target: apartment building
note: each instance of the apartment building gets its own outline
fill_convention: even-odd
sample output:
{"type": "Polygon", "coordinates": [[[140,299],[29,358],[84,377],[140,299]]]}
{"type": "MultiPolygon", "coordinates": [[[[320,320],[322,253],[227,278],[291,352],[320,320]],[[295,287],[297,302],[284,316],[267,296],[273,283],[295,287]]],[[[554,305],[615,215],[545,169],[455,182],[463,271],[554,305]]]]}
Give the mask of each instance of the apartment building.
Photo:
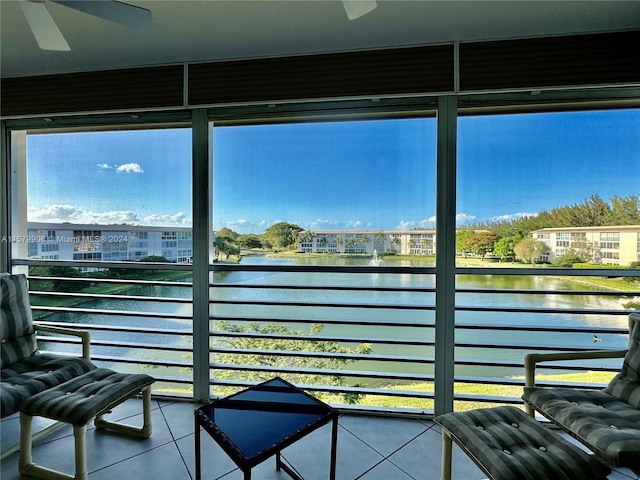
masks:
{"type": "Polygon", "coordinates": [[[191,263],[193,254],[191,227],[160,227],[150,226],[42,223],[28,222],[28,235],[23,239],[13,239],[15,244],[26,244],[29,258],[36,258],[54,260],[115,261],[137,261],[150,256],[161,256],[173,263],[191,263]]]}
{"type": "Polygon", "coordinates": [[[423,229],[419,230],[384,230],[380,231],[360,230],[338,231],[301,231],[298,251],[302,253],[332,253],[355,254],[371,254],[375,251],[380,252],[391,252],[402,255],[426,255],[435,254],[435,229],[423,229]]]}
{"type": "Polygon", "coordinates": [[[532,234],[534,238],[547,244],[550,250],[541,260],[550,261],[557,257],[564,255],[571,249],[578,254],[588,258],[595,263],[618,265],[628,265],[632,262],[640,261],[640,225],[630,226],[575,227],[555,228],[547,228],[533,231],[532,234]]]}

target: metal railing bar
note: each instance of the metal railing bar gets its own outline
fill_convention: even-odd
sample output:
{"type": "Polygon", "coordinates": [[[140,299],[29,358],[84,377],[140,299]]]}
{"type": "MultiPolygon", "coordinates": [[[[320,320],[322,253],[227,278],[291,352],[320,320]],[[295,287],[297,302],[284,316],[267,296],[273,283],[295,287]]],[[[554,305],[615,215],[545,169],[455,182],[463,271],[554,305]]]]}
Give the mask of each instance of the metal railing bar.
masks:
{"type": "Polygon", "coordinates": [[[506,331],[542,332],[569,333],[590,333],[613,334],[629,334],[628,329],[623,328],[590,326],[588,329],[584,327],[565,327],[559,326],[521,325],[516,326],[508,325],[473,324],[472,324],[456,324],[456,329],[461,330],[473,330],[506,331]]]}
{"type": "Polygon", "coordinates": [[[192,299],[169,297],[161,297],[143,296],[131,295],[109,294],[70,293],[58,292],[34,291],[29,291],[30,295],[41,297],[45,296],[48,297],[73,298],[82,298],[90,300],[100,299],[109,300],[141,301],[169,303],[192,304],[192,299]]]}
{"type": "Polygon", "coordinates": [[[456,311],[498,312],[507,313],[524,313],[549,314],[562,313],[576,315],[627,315],[633,312],[635,310],[590,309],[566,308],[567,309],[549,308],[535,308],[513,307],[498,307],[494,306],[490,307],[474,306],[464,306],[456,305],[456,311]]]}
{"type": "Polygon", "coordinates": [[[305,342],[328,342],[351,343],[369,343],[393,345],[405,345],[428,346],[433,346],[436,344],[432,341],[428,341],[409,339],[353,337],[317,336],[299,336],[293,335],[271,334],[218,331],[213,331],[209,334],[215,337],[238,338],[269,339],[287,340],[305,342]]]}
{"type": "MultiPolygon", "coordinates": [[[[485,367],[512,368],[522,370],[524,373],[524,363],[517,363],[502,361],[490,361],[468,360],[456,360],[455,364],[456,366],[463,365],[468,366],[485,367]]],[[[612,371],[611,367],[605,367],[601,365],[595,365],[559,364],[555,365],[547,364],[543,365],[538,363],[538,369],[547,369],[571,371],[599,371],[608,372],[612,371]]]]}
{"type": "MultiPolygon", "coordinates": [[[[63,326],[67,328],[71,328],[83,330],[108,331],[128,333],[143,333],[156,335],[192,336],[192,331],[163,329],[144,327],[111,326],[109,325],[100,325],[81,323],[73,323],[38,321],[39,324],[51,326],[63,326]]],[[[41,333],[38,337],[42,337],[41,333]]]]}
{"type": "Polygon", "coordinates": [[[454,394],[454,400],[457,401],[480,402],[487,403],[497,403],[520,404],[524,403],[522,399],[517,397],[486,396],[475,395],[467,394],[454,394]]]}
{"type": "Polygon", "coordinates": [[[281,302],[241,300],[210,300],[209,304],[222,305],[258,305],[262,306],[287,307],[293,306],[298,307],[331,308],[353,308],[376,309],[416,310],[435,310],[435,305],[413,305],[397,304],[393,305],[389,304],[364,304],[328,303],[306,302],[281,302]]]}
{"type": "Polygon", "coordinates": [[[279,350],[251,349],[242,349],[242,350],[227,348],[214,347],[209,349],[210,353],[241,355],[253,355],[276,356],[334,359],[337,358],[349,360],[382,361],[418,363],[433,363],[433,358],[425,357],[406,357],[390,355],[370,354],[351,354],[335,352],[318,352],[279,350]]]}
{"type": "Polygon", "coordinates": [[[49,266],[53,267],[60,266],[64,267],[69,266],[83,268],[112,269],[133,269],[156,270],[169,270],[190,271],[193,269],[191,264],[157,262],[138,262],[118,261],[114,262],[102,261],[59,260],[25,259],[12,259],[11,265],[38,266],[49,266]]]}
{"type": "Polygon", "coordinates": [[[321,376],[333,376],[363,378],[371,378],[379,380],[406,380],[420,382],[433,382],[433,375],[429,374],[402,373],[388,372],[384,373],[360,370],[330,369],[325,369],[294,367],[280,367],[240,364],[211,363],[210,367],[217,370],[238,371],[266,372],[275,374],[282,373],[298,374],[303,375],[309,374],[321,376]]]}
{"type": "MultiPolygon", "coordinates": [[[[218,289],[259,289],[268,290],[272,289],[279,290],[346,291],[360,292],[367,291],[380,292],[409,293],[435,293],[435,288],[380,287],[368,286],[359,287],[339,285],[334,285],[318,286],[314,285],[266,284],[243,284],[221,283],[210,283],[208,287],[218,289]]],[[[499,289],[477,288],[458,288],[455,293],[464,294],[520,294],[543,295],[567,295],[588,296],[592,295],[605,296],[620,296],[627,297],[640,296],[640,291],[604,290],[556,290],[551,292],[547,290],[521,289],[499,289]]]]}
{"type": "Polygon", "coordinates": [[[128,357],[116,357],[100,354],[92,355],[91,358],[93,362],[102,362],[119,363],[143,365],[149,366],[150,368],[155,367],[166,367],[183,368],[190,371],[192,367],[191,363],[171,361],[165,361],[153,359],[140,359],[128,357]]]}
{"type": "Polygon", "coordinates": [[[433,328],[436,326],[432,323],[419,323],[411,322],[367,320],[321,319],[281,318],[271,318],[267,319],[258,317],[238,317],[210,315],[208,320],[215,321],[244,322],[261,322],[282,323],[307,324],[348,325],[371,326],[413,327],[422,328],[433,328]]]}
{"type": "Polygon", "coordinates": [[[219,264],[209,264],[209,270],[213,272],[224,271],[242,271],[265,272],[313,273],[354,273],[369,274],[373,273],[384,274],[427,274],[431,275],[435,274],[435,267],[404,267],[392,266],[377,267],[365,265],[356,266],[316,265],[265,265],[219,264]]]}
{"type": "MultiPolygon", "coordinates": [[[[494,385],[502,385],[518,387],[525,387],[525,379],[515,378],[478,377],[460,376],[455,376],[455,383],[473,384],[494,385]]],[[[573,382],[546,380],[536,380],[536,386],[551,387],[577,388],[594,389],[602,389],[606,384],[595,383],[573,382]]]]}
{"type": "Polygon", "coordinates": [[[463,294],[515,294],[550,295],[563,295],[586,296],[596,295],[597,296],[620,296],[627,297],[640,296],[640,291],[604,290],[552,290],[554,291],[544,290],[516,289],[497,289],[475,288],[466,288],[460,289],[456,288],[456,293],[463,294]]]}
{"type": "Polygon", "coordinates": [[[331,291],[368,292],[370,291],[375,292],[410,293],[435,293],[435,288],[418,288],[396,287],[382,287],[366,286],[360,287],[336,285],[319,286],[311,285],[290,285],[284,284],[280,285],[266,284],[233,284],[211,283],[208,287],[216,289],[248,289],[271,290],[294,290],[331,291]]]}
{"type": "Polygon", "coordinates": [[[191,316],[171,314],[163,312],[147,312],[118,310],[104,310],[98,309],[76,308],[45,306],[32,306],[32,310],[51,312],[55,313],[60,312],[76,314],[87,314],[110,315],[117,316],[140,317],[158,318],[182,320],[192,320],[191,316]]]}
{"type": "Polygon", "coordinates": [[[91,347],[98,347],[121,348],[140,350],[140,349],[158,351],[172,351],[186,353],[192,353],[192,349],[189,347],[185,347],[174,345],[167,345],[147,343],[139,343],[116,341],[111,341],[91,340],[91,347]]]}
{"type": "MultiPolygon", "coordinates": [[[[326,386],[298,384],[297,387],[309,392],[313,391],[318,392],[343,394],[341,393],[350,393],[371,395],[400,397],[424,399],[433,399],[433,392],[422,392],[401,390],[376,389],[360,387],[334,386],[326,386]]],[[[258,382],[237,381],[212,379],[210,386],[224,386],[244,388],[257,384],[258,382]]]]}
{"type": "Polygon", "coordinates": [[[521,380],[516,378],[508,377],[503,378],[497,377],[487,377],[465,376],[455,376],[455,383],[463,383],[495,385],[523,386],[524,386],[524,375],[521,380]]]}
{"type": "Polygon", "coordinates": [[[622,358],[620,358],[620,367],[616,368],[609,367],[600,365],[596,365],[558,364],[542,363],[542,362],[537,365],[537,371],[540,372],[540,370],[553,370],[576,371],[587,371],[608,372],[612,372],[619,371],[622,364],[622,358]]]}
{"type": "Polygon", "coordinates": [[[469,348],[506,349],[533,351],[590,351],[595,349],[591,347],[574,346],[576,347],[561,345],[536,345],[516,344],[512,343],[508,344],[499,344],[477,343],[470,342],[472,343],[455,343],[455,348],[469,348]]]}
{"type": "Polygon", "coordinates": [[[29,281],[50,281],[54,280],[59,281],[74,281],[89,283],[95,283],[121,285],[142,286],[154,286],[177,287],[192,288],[192,282],[163,281],[159,280],[155,281],[131,279],[96,278],[92,277],[64,277],[42,276],[29,276],[29,281]]]}
{"type": "Polygon", "coordinates": [[[626,268],[622,269],[612,268],[578,268],[536,267],[520,267],[516,268],[504,267],[493,267],[489,268],[475,267],[456,267],[455,270],[456,275],[489,275],[494,276],[499,275],[524,276],[548,276],[552,277],[563,276],[582,276],[605,277],[615,277],[640,276],[640,269],[636,269],[626,268]]]}
{"type": "Polygon", "coordinates": [[[158,382],[175,383],[188,385],[192,385],[193,381],[189,378],[183,377],[178,377],[167,375],[153,375],[154,379],[158,382]]]}
{"type": "MultiPolygon", "coordinates": [[[[136,349],[175,351],[181,351],[189,354],[192,351],[190,347],[168,346],[160,344],[146,343],[139,343],[99,340],[91,339],[91,347],[104,347],[123,348],[136,349]]],[[[44,336],[39,336],[39,341],[48,342],[54,344],[79,344],[79,341],[62,337],[44,336]]]]}

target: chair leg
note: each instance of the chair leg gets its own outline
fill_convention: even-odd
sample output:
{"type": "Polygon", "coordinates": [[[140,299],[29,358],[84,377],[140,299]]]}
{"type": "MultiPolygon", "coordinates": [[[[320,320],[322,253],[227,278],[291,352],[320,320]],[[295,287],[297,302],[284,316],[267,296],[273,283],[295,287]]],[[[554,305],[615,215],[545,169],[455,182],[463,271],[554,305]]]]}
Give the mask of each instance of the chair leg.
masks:
{"type": "Polygon", "coordinates": [[[441,480],[451,480],[452,448],[452,440],[451,435],[449,431],[443,428],[442,433],[442,469],[441,480]]]}
{"type": "Polygon", "coordinates": [[[29,476],[43,479],[54,480],[87,480],[86,455],[86,426],[74,426],[75,456],[75,474],[74,476],[38,465],[33,462],[32,453],[32,438],[31,434],[32,416],[21,412],[20,417],[21,430],[20,435],[20,445],[19,468],[20,473],[29,476]]]}
{"type": "Polygon", "coordinates": [[[28,466],[32,464],[32,439],[31,434],[32,420],[32,416],[24,413],[20,413],[20,426],[19,471],[26,474],[28,466]]]}
{"type": "Polygon", "coordinates": [[[86,480],[88,475],[87,471],[86,450],[86,425],[81,426],[74,426],[75,452],[75,480],[86,480]]]}
{"type": "Polygon", "coordinates": [[[97,416],[94,421],[96,428],[103,428],[130,436],[141,438],[149,438],[152,433],[151,406],[151,386],[149,385],[142,389],[143,399],[143,427],[137,427],[110,421],[104,419],[102,414],[97,416]]]}

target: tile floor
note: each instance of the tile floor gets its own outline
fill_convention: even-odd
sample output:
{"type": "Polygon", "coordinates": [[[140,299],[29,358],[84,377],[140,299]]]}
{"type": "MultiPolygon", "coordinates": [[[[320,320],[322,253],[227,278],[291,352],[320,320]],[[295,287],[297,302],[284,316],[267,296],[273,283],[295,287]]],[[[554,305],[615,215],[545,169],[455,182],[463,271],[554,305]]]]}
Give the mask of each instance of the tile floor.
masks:
{"type": "MultiPolygon", "coordinates": [[[[337,480],[408,480],[412,479],[435,480],[440,478],[441,437],[439,427],[430,421],[366,416],[342,415],[339,421],[337,467],[337,480]]],[[[89,480],[166,480],[188,480],[194,478],[194,437],[193,416],[194,404],[182,402],[153,401],[153,435],[147,440],[134,439],[106,432],[96,432],[92,427],[87,434],[89,480]]],[[[283,451],[283,458],[300,473],[305,480],[327,480],[329,460],[330,426],[326,425],[283,451]]],[[[34,445],[33,459],[35,463],[69,473],[73,473],[73,438],[71,428],[67,426],[34,445]]],[[[242,474],[215,443],[203,431],[203,480],[242,480],[242,474]]],[[[479,480],[486,477],[460,450],[454,450],[453,479],[460,480],[479,480]]],[[[141,400],[132,399],[117,407],[110,417],[115,420],[128,418],[129,424],[141,424],[141,400]]],[[[2,450],[18,440],[19,421],[16,415],[2,420],[0,427],[2,450]]],[[[283,472],[275,472],[275,459],[269,459],[255,468],[252,475],[255,480],[279,480],[290,478],[283,472]]],[[[0,463],[0,477],[4,480],[16,480],[24,478],[18,472],[18,453],[8,457],[0,463]]],[[[611,474],[608,479],[617,480],[640,479],[628,469],[620,469],[611,474]]],[[[46,425],[47,420],[35,418],[34,427],[46,425]]]]}

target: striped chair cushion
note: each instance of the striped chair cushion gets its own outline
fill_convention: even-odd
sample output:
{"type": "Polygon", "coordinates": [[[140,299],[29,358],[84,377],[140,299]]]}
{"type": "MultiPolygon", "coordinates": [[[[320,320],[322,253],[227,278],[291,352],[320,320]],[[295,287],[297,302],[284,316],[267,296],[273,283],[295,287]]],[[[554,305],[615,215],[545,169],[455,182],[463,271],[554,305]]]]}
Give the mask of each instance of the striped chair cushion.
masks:
{"type": "Polygon", "coordinates": [[[640,411],[608,394],[603,391],[593,391],[564,388],[524,387],[523,399],[588,447],[608,463],[617,466],[640,466],[640,411]]]}
{"type": "Polygon", "coordinates": [[[3,418],[18,411],[22,402],[31,396],[58,385],[96,368],[92,362],[84,358],[72,357],[44,353],[34,355],[0,371],[0,381],[1,417],[3,418]]]}
{"type": "Polygon", "coordinates": [[[583,480],[604,479],[609,474],[610,469],[577,447],[551,432],[532,418],[517,408],[509,406],[480,409],[465,412],[455,412],[438,416],[434,420],[448,430],[457,443],[492,480],[583,480]]]}
{"type": "Polygon", "coordinates": [[[77,426],[85,425],[98,415],[104,413],[124,400],[141,391],[144,386],[151,385],[155,380],[146,374],[128,374],[118,373],[102,368],[97,369],[68,381],[63,384],[45,391],[26,400],[19,409],[24,413],[46,417],[56,420],[65,421],[77,426]]]}
{"type": "MultiPolygon", "coordinates": [[[[614,377],[605,390],[609,394],[629,404],[635,408],[640,410],[640,315],[637,315],[637,321],[629,320],[636,325],[631,330],[628,351],[624,359],[621,371],[614,377]]],[[[636,317],[636,314],[632,314],[630,318],[636,317]]]]}
{"type": "Polygon", "coordinates": [[[0,368],[5,368],[33,354],[37,350],[35,329],[33,325],[32,316],[28,293],[27,280],[25,275],[0,274],[0,341],[1,345],[0,356],[0,368]]]}

